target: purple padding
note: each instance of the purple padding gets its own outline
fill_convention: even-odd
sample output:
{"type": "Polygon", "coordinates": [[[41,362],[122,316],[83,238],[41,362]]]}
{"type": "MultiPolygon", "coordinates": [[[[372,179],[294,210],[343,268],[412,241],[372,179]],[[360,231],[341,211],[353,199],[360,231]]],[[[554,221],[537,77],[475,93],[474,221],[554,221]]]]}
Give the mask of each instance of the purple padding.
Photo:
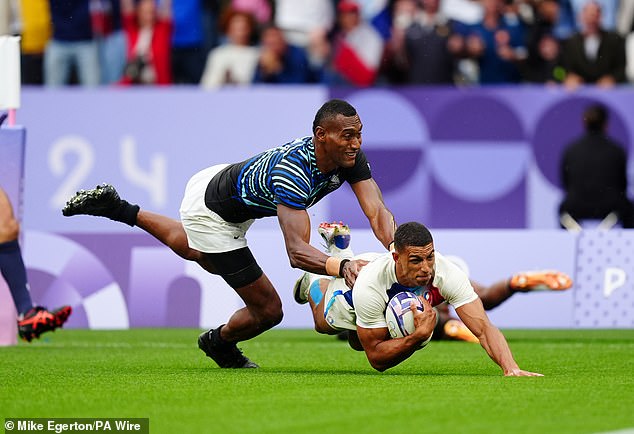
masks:
{"type": "Polygon", "coordinates": [[[453,140],[478,141],[486,140],[490,141],[495,140],[501,142],[523,140],[525,136],[524,129],[517,114],[512,111],[509,106],[496,98],[485,94],[478,96],[466,96],[459,100],[444,106],[433,118],[430,123],[430,134],[433,141],[453,140]]]}
{"type": "Polygon", "coordinates": [[[470,202],[457,197],[446,190],[433,179],[430,205],[433,207],[433,217],[429,223],[433,228],[462,228],[476,225],[481,228],[522,228],[526,225],[525,206],[525,181],[519,182],[517,186],[504,195],[492,200],[478,202],[474,201],[470,202]]]}
{"type": "Polygon", "coordinates": [[[381,189],[384,194],[388,194],[393,193],[411,180],[412,174],[421,169],[422,160],[424,155],[422,149],[410,149],[386,146],[382,147],[377,146],[364,151],[369,162],[372,170],[373,177],[381,189]]]}
{"type": "Polygon", "coordinates": [[[168,308],[166,314],[165,322],[174,327],[199,327],[200,321],[201,288],[197,281],[188,277],[181,277],[172,281],[168,289],[167,296],[167,304],[168,308]]]}
{"type": "MultiPolygon", "coordinates": [[[[372,167],[376,182],[383,191],[383,198],[387,206],[393,211],[398,222],[413,221],[413,220],[427,222],[433,210],[429,202],[429,180],[430,174],[426,167],[425,154],[411,150],[406,153],[410,158],[401,160],[395,153],[388,158],[389,151],[375,151],[371,150],[369,158],[373,157],[372,167]],[[397,166],[390,162],[395,159],[402,161],[404,167],[411,168],[414,164],[418,165],[410,170],[399,170],[397,166]],[[394,171],[394,175],[390,175],[390,170],[394,171]],[[400,183],[396,189],[396,181],[400,183]]],[[[343,221],[356,229],[369,228],[368,220],[361,209],[357,199],[349,186],[346,184],[326,199],[330,201],[328,221],[343,221]]]]}

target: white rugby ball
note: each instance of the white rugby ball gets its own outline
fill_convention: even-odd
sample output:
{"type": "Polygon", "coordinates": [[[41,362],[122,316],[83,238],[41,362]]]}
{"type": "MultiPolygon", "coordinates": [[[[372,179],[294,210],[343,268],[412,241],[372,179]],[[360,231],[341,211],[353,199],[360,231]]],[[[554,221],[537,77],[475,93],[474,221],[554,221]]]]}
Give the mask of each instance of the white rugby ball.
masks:
{"type": "MultiPolygon", "coordinates": [[[[390,299],[386,308],[385,317],[389,332],[392,338],[400,338],[409,335],[415,330],[414,319],[414,315],[410,308],[412,301],[421,313],[424,309],[422,304],[418,298],[414,293],[404,291],[396,294],[390,299]]],[[[431,338],[431,334],[428,339],[421,344],[421,348],[427,344],[431,338]]]]}

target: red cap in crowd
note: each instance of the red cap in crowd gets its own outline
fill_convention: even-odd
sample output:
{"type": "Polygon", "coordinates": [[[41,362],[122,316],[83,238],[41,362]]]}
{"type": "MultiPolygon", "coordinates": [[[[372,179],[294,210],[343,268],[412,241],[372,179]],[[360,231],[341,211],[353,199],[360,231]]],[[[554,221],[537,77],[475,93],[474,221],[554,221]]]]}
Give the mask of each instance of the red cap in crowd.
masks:
{"type": "Polygon", "coordinates": [[[337,7],[338,11],[342,13],[350,12],[351,13],[358,13],[359,11],[359,5],[354,1],[347,0],[344,0],[340,1],[337,7]]]}

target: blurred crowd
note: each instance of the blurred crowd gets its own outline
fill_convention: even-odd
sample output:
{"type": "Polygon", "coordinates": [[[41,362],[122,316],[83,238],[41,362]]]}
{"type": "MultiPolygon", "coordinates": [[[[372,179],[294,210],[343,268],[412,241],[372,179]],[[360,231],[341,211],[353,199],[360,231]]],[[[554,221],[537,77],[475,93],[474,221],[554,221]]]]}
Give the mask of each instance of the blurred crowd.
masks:
{"type": "Polygon", "coordinates": [[[151,85],[194,84],[210,89],[226,85],[314,83],[361,86],[384,85],[472,85],[536,83],[574,87],[585,84],[607,87],[634,82],[634,0],[207,0],[0,0],[0,34],[20,35],[22,83],[26,85],[151,85]]]}

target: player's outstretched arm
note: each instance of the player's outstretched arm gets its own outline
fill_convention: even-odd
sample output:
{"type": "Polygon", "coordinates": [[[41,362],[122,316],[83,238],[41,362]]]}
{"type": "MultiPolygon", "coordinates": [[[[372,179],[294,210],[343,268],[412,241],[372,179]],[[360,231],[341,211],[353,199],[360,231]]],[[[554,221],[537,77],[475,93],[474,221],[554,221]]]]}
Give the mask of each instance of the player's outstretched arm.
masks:
{"type": "Polygon", "coordinates": [[[396,229],[396,224],[393,214],[386,208],[380,189],[374,180],[371,178],[366,180],[352,184],[351,187],[356,196],[363,211],[366,216],[377,239],[388,249],[390,244],[394,239],[394,233],[396,229]]]}
{"type": "Polygon", "coordinates": [[[284,237],[287,253],[292,267],[318,274],[344,277],[351,288],[358,273],[367,261],[359,260],[343,261],[339,258],[333,258],[321,252],[310,244],[310,219],[306,211],[294,209],[281,205],[277,205],[278,220],[284,237]],[[327,264],[329,257],[331,262],[327,264]]]}
{"type": "Polygon", "coordinates": [[[491,323],[483,307],[481,300],[479,298],[456,309],[456,313],[464,323],[479,340],[481,345],[494,362],[498,364],[502,369],[505,376],[542,376],[542,374],[521,370],[514,359],[507,342],[500,330],[491,323]]]}
{"type": "Polygon", "coordinates": [[[429,303],[425,300],[421,299],[425,310],[422,312],[412,305],[411,309],[414,315],[414,323],[416,327],[415,331],[411,334],[402,338],[391,338],[387,328],[364,328],[357,325],[357,334],[365,352],[369,362],[374,369],[382,372],[397,365],[411,356],[416,350],[420,349],[422,344],[431,337],[436,321],[436,314],[429,303]]]}

